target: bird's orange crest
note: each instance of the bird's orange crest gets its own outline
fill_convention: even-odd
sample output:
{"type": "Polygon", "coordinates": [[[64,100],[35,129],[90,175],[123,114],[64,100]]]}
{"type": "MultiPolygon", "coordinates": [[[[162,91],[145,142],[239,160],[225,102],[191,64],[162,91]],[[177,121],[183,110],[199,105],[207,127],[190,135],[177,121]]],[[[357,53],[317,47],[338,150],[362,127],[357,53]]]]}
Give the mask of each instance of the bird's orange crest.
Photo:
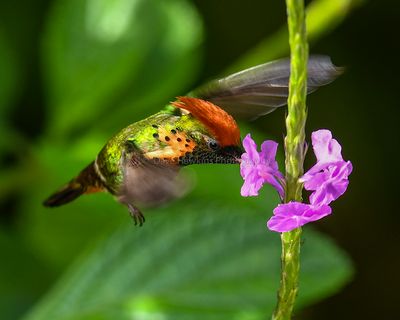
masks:
{"type": "Polygon", "coordinates": [[[190,97],[177,97],[178,100],[172,103],[175,107],[184,109],[188,111],[206,127],[213,135],[222,147],[229,146],[236,146],[240,144],[240,130],[234,118],[221,108],[208,101],[190,97]]]}

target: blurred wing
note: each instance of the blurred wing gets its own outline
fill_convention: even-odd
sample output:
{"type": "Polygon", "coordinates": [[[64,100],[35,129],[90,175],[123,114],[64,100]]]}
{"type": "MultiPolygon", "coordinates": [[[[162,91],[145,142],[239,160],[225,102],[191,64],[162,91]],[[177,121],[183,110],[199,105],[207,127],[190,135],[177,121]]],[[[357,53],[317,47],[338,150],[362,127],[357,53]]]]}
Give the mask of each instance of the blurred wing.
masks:
{"type": "Polygon", "coordinates": [[[158,159],[147,159],[142,156],[135,155],[128,159],[124,165],[124,179],[123,184],[118,195],[118,200],[127,204],[146,206],[157,206],[176,198],[183,196],[188,191],[190,184],[188,180],[181,174],[178,166],[168,164],[158,159]]]}
{"type": "MultiPolygon", "coordinates": [[[[209,83],[190,93],[190,95],[199,98],[210,101],[219,106],[236,118],[247,119],[254,119],[258,117],[269,113],[273,111],[278,107],[286,105],[288,96],[288,87],[290,72],[290,59],[287,58],[256,66],[242,71],[221,79],[212,81],[209,83]]],[[[309,57],[308,68],[308,94],[314,91],[319,87],[330,83],[342,73],[342,69],[333,65],[330,58],[327,56],[314,55],[309,57]]]]}

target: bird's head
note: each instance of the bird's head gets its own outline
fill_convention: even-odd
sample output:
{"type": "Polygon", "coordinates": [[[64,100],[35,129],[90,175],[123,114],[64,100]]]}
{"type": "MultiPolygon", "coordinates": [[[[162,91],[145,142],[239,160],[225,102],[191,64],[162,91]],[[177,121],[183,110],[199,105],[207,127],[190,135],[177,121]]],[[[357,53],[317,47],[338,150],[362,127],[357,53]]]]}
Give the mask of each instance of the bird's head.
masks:
{"type": "Polygon", "coordinates": [[[201,123],[205,129],[205,133],[198,135],[196,141],[196,146],[193,151],[188,153],[179,159],[179,163],[182,165],[206,163],[215,163],[228,164],[239,163],[243,150],[241,145],[240,132],[239,128],[234,118],[221,108],[208,101],[190,97],[179,97],[178,100],[171,104],[176,107],[184,110],[201,123]]]}

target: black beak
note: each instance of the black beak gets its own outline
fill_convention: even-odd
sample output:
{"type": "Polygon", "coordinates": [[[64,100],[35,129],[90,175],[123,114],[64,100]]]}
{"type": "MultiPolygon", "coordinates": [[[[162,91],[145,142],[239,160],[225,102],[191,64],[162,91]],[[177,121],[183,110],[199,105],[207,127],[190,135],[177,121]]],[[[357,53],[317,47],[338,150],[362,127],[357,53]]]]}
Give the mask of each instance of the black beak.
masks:
{"type": "Polygon", "coordinates": [[[223,157],[226,161],[226,163],[237,164],[239,164],[241,161],[241,156],[244,152],[244,149],[240,146],[230,146],[222,148],[221,153],[223,157]]]}

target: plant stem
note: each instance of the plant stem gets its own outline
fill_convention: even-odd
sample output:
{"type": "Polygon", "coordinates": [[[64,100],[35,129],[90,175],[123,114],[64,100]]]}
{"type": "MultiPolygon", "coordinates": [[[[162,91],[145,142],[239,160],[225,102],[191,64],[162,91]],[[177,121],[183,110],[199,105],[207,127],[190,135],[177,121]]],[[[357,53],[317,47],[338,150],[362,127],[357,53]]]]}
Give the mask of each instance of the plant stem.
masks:
{"type": "MultiPolygon", "coordinates": [[[[305,126],[307,115],[306,101],[307,83],[307,72],[308,50],[305,22],[304,0],[286,0],[288,20],[289,37],[289,41],[291,53],[291,72],[289,86],[288,111],[286,119],[286,124],[287,134],[285,138],[285,147],[286,191],[285,202],[294,201],[302,201],[302,185],[298,180],[303,174],[303,165],[305,153],[305,126]]],[[[297,295],[300,264],[300,249],[301,227],[290,232],[281,233],[282,248],[281,263],[281,281],[278,293],[278,302],[272,318],[274,320],[290,320],[297,295]]]]}

